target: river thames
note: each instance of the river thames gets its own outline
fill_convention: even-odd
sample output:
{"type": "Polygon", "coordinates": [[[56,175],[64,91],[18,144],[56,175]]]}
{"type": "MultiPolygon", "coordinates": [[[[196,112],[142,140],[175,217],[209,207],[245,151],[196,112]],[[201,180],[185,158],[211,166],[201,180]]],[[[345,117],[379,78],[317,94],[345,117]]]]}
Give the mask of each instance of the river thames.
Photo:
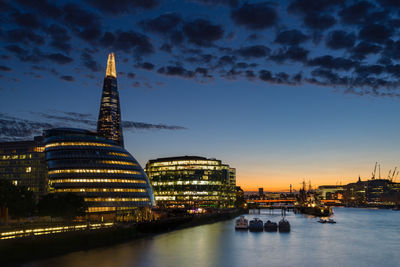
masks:
{"type": "MultiPolygon", "coordinates": [[[[142,267],[165,266],[177,267],[184,266],[194,267],[201,266],[364,266],[400,266],[400,211],[348,208],[335,208],[334,218],[337,224],[321,224],[317,222],[317,218],[289,212],[286,217],[291,224],[291,233],[246,232],[234,230],[234,220],[225,221],[171,232],[137,240],[112,247],[76,252],[59,257],[28,264],[27,266],[94,266],[98,267],[107,266],[138,266],[142,267]]],[[[275,210],[271,215],[269,211],[264,211],[260,214],[254,214],[244,215],[249,219],[257,217],[264,221],[269,219],[276,222],[280,220],[280,210],[275,210]]]]}

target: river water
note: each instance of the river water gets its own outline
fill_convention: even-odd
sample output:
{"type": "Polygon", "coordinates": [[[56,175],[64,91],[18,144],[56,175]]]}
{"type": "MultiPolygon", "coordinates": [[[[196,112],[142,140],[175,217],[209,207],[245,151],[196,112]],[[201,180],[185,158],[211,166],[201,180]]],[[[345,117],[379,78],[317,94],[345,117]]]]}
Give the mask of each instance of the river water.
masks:
{"type": "MultiPolygon", "coordinates": [[[[289,212],[286,217],[291,225],[291,233],[245,232],[234,230],[234,220],[215,223],[171,232],[150,237],[111,247],[73,253],[47,260],[28,264],[28,266],[92,266],[96,267],[109,266],[132,266],[149,267],[158,266],[173,267],[186,266],[190,267],[205,266],[323,266],[400,266],[400,212],[389,210],[357,209],[348,208],[335,208],[334,218],[337,224],[321,224],[317,222],[317,218],[289,212]]],[[[261,214],[254,214],[244,215],[249,219],[257,217],[264,221],[269,219],[276,222],[280,220],[280,210],[275,210],[272,214],[268,210],[261,214]]]]}

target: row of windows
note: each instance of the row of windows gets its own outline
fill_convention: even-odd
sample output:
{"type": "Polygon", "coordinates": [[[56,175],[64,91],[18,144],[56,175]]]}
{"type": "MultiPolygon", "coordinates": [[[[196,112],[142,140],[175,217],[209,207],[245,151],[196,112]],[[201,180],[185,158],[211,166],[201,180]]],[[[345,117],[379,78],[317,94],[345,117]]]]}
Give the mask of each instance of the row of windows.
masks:
{"type": "Polygon", "coordinates": [[[220,181],[202,181],[194,180],[192,181],[182,181],[164,182],[158,182],[154,181],[150,183],[154,186],[173,185],[222,185],[224,184],[220,181]]]}
{"type": "Polygon", "coordinates": [[[109,198],[95,197],[93,198],[84,198],[85,201],[90,202],[137,202],[150,201],[150,199],[148,198],[109,198]]]}
{"type": "Polygon", "coordinates": [[[32,154],[24,154],[20,155],[2,155],[0,158],[2,160],[8,160],[13,159],[11,160],[24,159],[32,159],[32,154]]]}
{"type": "Polygon", "coordinates": [[[45,146],[46,150],[47,148],[63,146],[91,146],[108,147],[114,147],[114,146],[110,144],[91,142],[59,142],[55,143],[48,144],[45,146]]]}
{"type": "Polygon", "coordinates": [[[50,174],[48,175],[54,174],[73,173],[110,173],[129,174],[135,174],[139,175],[142,174],[138,171],[124,170],[118,170],[100,169],[66,169],[62,170],[54,170],[47,172],[50,174]]]}
{"type": "Polygon", "coordinates": [[[131,162],[120,161],[110,160],[104,160],[102,161],[101,162],[101,163],[108,164],[124,165],[127,165],[138,166],[138,164],[131,162]]]}
{"type": "Polygon", "coordinates": [[[111,155],[120,156],[126,157],[130,157],[130,155],[124,153],[114,152],[110,152],[107,154],[111,155]]]}
{"type": "Polygon", "coordinates": [[[155,192],[155,195],[220,195],[224,192],[220,191],[159,191],[155,192]]]}
{"type": "Polygon", "coordinates": [[[182,166],[173,166],[153,167],[149,167],[147,168],[149,172],[155,171],[159,171],[178,170],[229,170],[229,167],[227,166],[221,165],[223,166],[216,166],[198,165],[186,165],[182,166]]]}
{"type": "Polygon", "coordinates": [[[143,180],[119,179],[52,179],[50,182],[51,184],[56,183],[141,183],[145,184],[147,182],[143,180]]]}
{"type": "Polygon", "coordinates": [[[58,192],[146,192],[146,189],[140,188],[74,188],[72,189],[56,189],[53,191],[58,192]]]}
{"type": "Polygon", "coordinates": [[[181,165],[191,165],[195,164],[202,165],[220,165],[220,162],[216,161],[198,160],[185,160],[181,161],[177,161],[161,162],[155,162],[150,164],[150,167],[154,166],[155,167],[160,166],[164,166],[181,165]]]}
{"type": "Polygon", "coordinates": [[[166,201],[175,200],[216,200],[220,201],[224,200],[228,200],[228,198],[227,197],[215,196],[155,196],[155,200],[158,201],[162,200],[166,201]]]}

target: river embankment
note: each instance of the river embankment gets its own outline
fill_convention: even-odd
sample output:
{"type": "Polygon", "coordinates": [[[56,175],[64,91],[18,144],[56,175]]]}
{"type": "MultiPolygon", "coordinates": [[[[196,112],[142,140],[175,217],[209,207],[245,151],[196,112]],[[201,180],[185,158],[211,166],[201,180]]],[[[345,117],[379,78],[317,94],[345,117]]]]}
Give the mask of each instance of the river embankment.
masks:
{"type": "Polygon", "coordinates": [[[47,235],[33,236],[0,241],[0,246],[1,264],[10,265],[23,263],[57,256],[80,250],[87,250],[114,245],[157,234],[165,233],[170,231],[207,224],[234,218],[246,212],[242,210],[232,210],[207,214],[166,218],[161,220],[130,224],[116,224],[112,227],[103,229],[86,230],[69,232],[47,235]]]}

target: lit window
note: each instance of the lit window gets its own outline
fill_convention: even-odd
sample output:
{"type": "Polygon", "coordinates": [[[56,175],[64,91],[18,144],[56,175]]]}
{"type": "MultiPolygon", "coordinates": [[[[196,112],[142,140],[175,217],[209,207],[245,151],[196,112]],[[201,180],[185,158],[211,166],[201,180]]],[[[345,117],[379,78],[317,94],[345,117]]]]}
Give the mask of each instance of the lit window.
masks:
{"type": "Polygon", "coordinates": [[[32,167],[26,167],[26,173],[30,173],[32,169],[30,168],[32,167]]]}

